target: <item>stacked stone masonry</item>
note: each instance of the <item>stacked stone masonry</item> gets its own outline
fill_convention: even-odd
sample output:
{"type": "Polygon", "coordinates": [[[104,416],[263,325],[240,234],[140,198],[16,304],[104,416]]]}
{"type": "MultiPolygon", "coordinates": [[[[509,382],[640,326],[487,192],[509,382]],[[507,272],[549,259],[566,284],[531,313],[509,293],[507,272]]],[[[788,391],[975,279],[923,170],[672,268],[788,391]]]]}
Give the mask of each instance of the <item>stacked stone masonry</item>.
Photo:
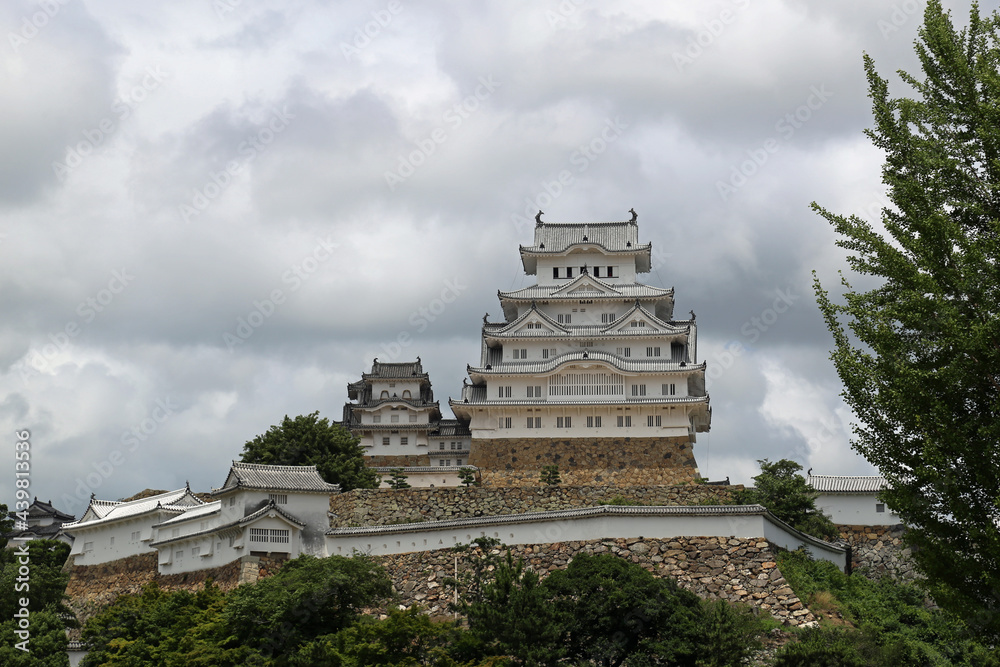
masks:
{"type": "Polygon", "coordinates": [[[370,467],[421,467],[431,465],[430,459],[428,455],[373,455],[365,457],[365,463],[370,467]]]}
{"type": "Polygon", "coordinates": [[[158,572],[156,553],[135,555],[98,565],[80,566],[73,564],[71,558],[63,568],[70,575],[65,594],[70,598],[69,606],[82,623],[100,609],[110,604],[121,595],[140,593],[144,586],[155,581],[161,589],[170,591],[183,590],[193,591],[201,589],[209,578],[223,591],[228,591],[245,582],[252,582],[275,573],[283,565],[284,559],[271,556],[248,556],[216,568],[177,574],[163,575],[158,572]]]}
{"type": "Polygon", "coordinates": [[[483,486],[537,486],[543,466],[558,465],[561,481],[567,484],[613,484],[621,486],[647,484],[680,484],[694,480],[698,474],[692,446],[686,437],[655,438],[530,439],[526,438],[473,439],[469,463],[480,468],[483,486]]]}
{"type": "Polygon", "coordinates": [[[890,526],[836,525],[842,539],[852,546],[852,568],[864,568],[870,576],[878,576],[887,575],[898,581],[912,581],[921,577],[915,569],[911,557],[911,550],[904,545],[903,536],[905,531],[904,526],[898,524],[890,526]]]}
{"type": "MultiPolygon", "coordinates": [[[[704,598],[746,603],[789,625],[798,626],[815,621],[815,617],[794,594],[776,565],[774,548],[761,538],[690,537],[663,539],[611,539],[531,545],[511,546],[512,554],[542,576],[566,566],[579,553],[599,554],[610,553],[640,565],[657,577],[674,576],[680,585],[704,598]]],[[[456,593],[444,580],[455,577],[455,554],[448,550],[384,556],[377,558],[390,574],[399,597],[398,604],[408,606],[416,604],[433,616],[445,615],[456,593]]],[[[460,557],[458,562],[459,574],[470,565],[460,557]]]]}
{"type": "Polygon", "coordinates": [[[475,517],[505,515],[554,510],[576,509],[596,506],[613,500],[649,505],[716,505],[730,502],[733,492],[744,487],[688,484],[676,486],[586,486],[417,488],[401,490],[383,489],[368,490],[357,489],[330,497],[331,527],[372,526],[475,517]]]}

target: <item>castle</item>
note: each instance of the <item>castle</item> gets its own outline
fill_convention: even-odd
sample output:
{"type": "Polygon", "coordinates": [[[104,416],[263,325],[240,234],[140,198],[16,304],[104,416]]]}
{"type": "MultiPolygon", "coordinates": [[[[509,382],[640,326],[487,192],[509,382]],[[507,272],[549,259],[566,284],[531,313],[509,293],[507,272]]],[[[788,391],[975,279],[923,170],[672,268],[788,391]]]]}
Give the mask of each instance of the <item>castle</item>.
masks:
{"type": "Polygon", "coordinates": [[[556,464],[565,483],[682,483],[699,477],[693,452],[697,433],[710,430],[711,410],[705,388],[705,364],[698,361],[696,318],[674,320],[674,291],[639,283],[638,276],[651,270],[651,243],[640,243],[637,221],[566,224],[543,223],[538,215],[532,245],[519,247],[524,274],[536,277],[536,285],[498,294],[504,318],[500,323],[483,319],[480,363],[471,365],[459,399],[448,402],[458,420],[443,420],[420,363],[373,363],[372,371],[348,387],[350,402],[344,408],[344,425],[359,437],[372,466],[402,467],[418,486],[429,485],[451,471],[422,469],[475,466],[485,486],[535,485],[543,467],[556,464]]]}
{"type": "MultiPolygon", "coordinates": [[[[373,362],[371,370],[349,386],[342,424],[358,437],[368,464],[383,473],[402,467],[414,489],[358,489],[345,493],[320,478],[313,466],[273,466],[233,463],[223,483],[206,502],[186,488],[128,502],[92,500],[82,519],[63,527],[75,540],[67,567],[71,575],[67,592],[77,610],[90,610],[154,580],[166,588],[193,588],[210,577],[225,589],[267,575],[289,557],[365,553],[382,559],[405,603],[420,604],[435,614],[446,609],[450,594],[436,582],[457,567],[446,549],[484,536],[498,539],[542,569],[562,567],[578,552],[615,552],[706,596],[745,601],[790,624],[811,623],[812,618],[775,568],[776,548],[804,548],[846,570],[851,567],[851,549],[814,538],[789,527],[758,505],[730,505],[733,486],[702,484],[694,455],[697,434],[710,430],[712,413],[705,387],[706,365],[698,359],[696,318],[674,319],[674,291],[642,284],[637,277],[651,270],[651,244],[640,242],[635,213],[630,221],[580,224],[549,224],[537,217],[532,245],[519,247],[525,274],[537,277],[536,285],[498,294],[504,321],[483,320],[481,354],[458,398],[448,401],[456,419],[444,419],[419,356],[414,362],[373,362]],[[546,487],[539,482],[542,469],[557,465],[562,484],[546,487]],[[477,486],[460,487],[459,470],[475,470],[477,486]]],[[[849,516],[857,517],[876,497],[828,479],[833,506],[842,490],[859,505],[849,516]]],[[[881,548],[884,528],[853,531],[881,548]]]]}

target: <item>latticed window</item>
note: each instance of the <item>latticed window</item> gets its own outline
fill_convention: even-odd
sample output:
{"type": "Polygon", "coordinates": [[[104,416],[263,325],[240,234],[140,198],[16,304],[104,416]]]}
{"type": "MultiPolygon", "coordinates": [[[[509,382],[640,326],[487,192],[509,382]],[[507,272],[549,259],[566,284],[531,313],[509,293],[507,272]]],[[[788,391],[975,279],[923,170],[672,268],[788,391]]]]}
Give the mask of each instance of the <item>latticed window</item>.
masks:
{"type": "Polygon", "coordinates": [[[550,376],[549,381],[549,396],[622,396],[624,392],[623,376],[613,373],[598,372],[596,373],[567,373],[550,376]]]}
{"type": "Polygon", "coordinates": [[[264,528],[250,528],[250,542],[255,543],[259,543],[268,542],[269,534],[269,530],[264,528]]]}
{"type": "Polygon", "coordinates": [[[287,494],[269,494],[269,499],[277,504],[287,504],[287,494]]]}
{"type": "Polygon", "coordinates": [[[270,529],[270,539],[271,543],[286,544],[290,542],[290,531],[287,529],[270,529]]]}

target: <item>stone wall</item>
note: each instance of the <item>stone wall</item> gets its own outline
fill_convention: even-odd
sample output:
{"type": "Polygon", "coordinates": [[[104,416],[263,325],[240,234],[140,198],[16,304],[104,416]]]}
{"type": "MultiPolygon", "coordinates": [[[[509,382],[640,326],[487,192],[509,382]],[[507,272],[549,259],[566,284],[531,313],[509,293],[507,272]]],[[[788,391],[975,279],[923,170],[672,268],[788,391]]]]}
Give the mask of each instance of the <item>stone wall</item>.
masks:
{"type": "Polygon", "coordinates": [[[591,484],[613,484],[621,486],[651,484],[680,484],[694,480],[698,473],[691,443],[684,437],[657,438],[641,437],[619,437],[615,438],[547,438],[543,439],[515,438],[472,439],[469,464],[480,468],[483,486],[533,486],[538,484],[541,470],[544,466],[557,465],[562,482],[570,485],[591,484]]]}
{"type": "Polygon", "coordinates": [[[643,486],[617,487],[613,486],[481,487],[389,489],[358,489],[331,496],[330,511],[337,516],[331,517],[331,527],[386,525],[422,521],[516,514],[531,512],[589,507],[617,498],[645,505],[669,505],[724,504],[730,501],[733,492],[744,487],[689,484],[677,486],[643,486]]]}
{"type": "Polygon", "coordinates": [[[910,558],[911,551],[903,542],[904,526],[898,524],[893,526],[836,525],[841,538],[852,546],[852,568],[865,568],[869,576],[888,575],[899,581],[911,581],[920,577],[910,558]]]}
{"type": "Polygon", "coordinates": [[[194,591],[200,589],[209,578],[222,590],[228,591],[243,583],[252,582],[275,573],[285,561],[284,556],[246,556],[220,567],[183,573],[163,575],[158,572],[156,553],[147,553],[89,566],[78,566],[73,563],[74,557],[70,558],[64,568],[70,575],[65,594],[70,598],[68,605],[76,614],[81,623],[91,616],[98,610],[114,602],[120,595],[140,593],[144,586],[155,581],[160,588],[168,591],[183,590],[194,591]]]}
{"type": "Polygon", "coordinates": [[[370,467],[412,467],[431,466],[429,455],[424,454],[422,455],[373,455],[364,457],[365,464],[370,467]]]}
{"type": "MultiPolygon", "coordinates": [[[[565,568],[570,560],[579,553],[611,553],[638,564],[657,576],[674,576],[681,586],[705,598],[719,598],[749,604],[790,625],[801,625],[816,620],[812,614],[794,594],[776,565],[775,549],[762,538],[690,537],[662,539],[612,539],[532,545],[511,546],[515,558],[523,558],[528,566],[543,577],[552,571],[565,568]]],[[[456,591],[443,582],[455,574],[456,554],[447,550],[378,557],[392,578],[402,605],[418,604],[433,616],[446,614],[456,591]]],[[[458,559],[459,574],[469,567],[461,554],[458,559]]]]}

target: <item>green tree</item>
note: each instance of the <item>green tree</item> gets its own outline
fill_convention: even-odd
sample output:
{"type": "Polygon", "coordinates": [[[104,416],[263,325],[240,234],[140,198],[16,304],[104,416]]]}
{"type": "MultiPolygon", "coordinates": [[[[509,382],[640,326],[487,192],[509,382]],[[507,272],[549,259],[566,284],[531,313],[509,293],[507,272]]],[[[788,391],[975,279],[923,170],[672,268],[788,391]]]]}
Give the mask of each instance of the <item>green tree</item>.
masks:
{"type": "Polygon", "coordinates": [[[362,609],[390,596],[392,587],[391,582],[383,569],[370,558],[360,555],[350,558],[335,556],[320,558],[304,555],[287,562],[277,573],[250,586],[241,586],[230,594],[223,616],[229,631],[240,644],[254,648],[267,656],[289,656],[302,644],[346,627],[360,615],[362,609]]]}
{"type": "Polygon", "coordinates": [[[641,567],[612,554],[593,555],[582,553],[576,555],[566,569],[553,572],[544,582],[545,589],[553,596],[553,605],[563,622],[566,635],[565,644],[568,655],[575,664],[592,662],[609,667],[620,665],[626,660],[631,664],[695,665],[703,637],[700,627],[702,612],[701,601],[694,593],[681,589],[673,578],[658,579],[641,567]]]}
{"type": "Polygon", "coordinates": [[[471,485],[476,483],[475,479],[475,475],[473,469],[468,467],[462,467],[459,471],[459,478],[462,484],[467,488],[471,485]]]}
{"type": "Polygon", "coordinates": [[[326,418],[320,419],[318,411],[291,419],[286,415],[280,425],[273,426],[265,433],[245,443],[241,461],[248,463],[279,465],[315,465],[321,477],[327,482],[340,484],[342,490],[347,491],[356,488],[377,488],[378,478],[374,470],[365,466],[363,449],[359,446],[359,440],[338,424],[329,422],[326,418]]]}
{"type": "MultiPolygon", "coordinates": [[[[72,618],[72,613],[64,603],[69,574],[61,571],[71,548],[67,543],[57,540],[44,539],[27,541],[23,546],[27,551],[27,581],[19,581],[22,555],[22,542],[11,549],[0,550],[0,619],[10,619],[19,607],[19,600],[23,597],[29,600],[28,610],[33,613],[47,609],[72,618]],[[30,595],[17,589],[26,584],[29,588],[30,595]]],[[[67,623],[75,628],[75,619],[67,623]]]]}
{"type": "Polygon", "coordinates": [[[815,536],[831,540],[838,538],[838,533],[832,521],[818,510],[815,505],[817,494],[802,476],[798,474],[802,466],[792,460],[784,459],[772,463],[768,459],[758,460],[762,472],[754,478],[756,487],[737,492],[734,497],[739,504],[759,504],[765,507],[774,515],[794,528],[815,536]]]}
{"type": "Polygon", "coordinates": [[[0,503],[0,549],[3,549],[6,545],[8,541],[8,535],[15,529],[15,521],[9,515],[10,511],[6,504],[0,503]]]}
{"type": "Polygon", "coordinates": [[[1000,495],[1000,308],[1000,14],[983,17],[973,3],[968,28],[958,31],[938,0],[929,0],[916,46],[924,77],[897,73],[916,95],[912,98],[890,96],[888,81],[880,77],[870,56],[864,59],[875,123],[866,133],[886,156],[882,178],[893,206],[882,210],[881,228],[855,216],[839,216],[813,204],[813,208],[832,224],[839,236],[838,245],[849,251],[848,265],[871,289],[856,291],[845,277],[843,301],[835,303],[816,279],[816,297],[835,342],[831,357],[844,384],[844,397],[858,418],[853,446],[889,480],[883,499],[908,527],[907,539],[936,602],[959,613],[985,633],[1000,638],[1000,495]]]}
{"type": "Polygon", "coordinates": [[[26,645],[28,651],[17,649],[17,644],[25,640],[14,633],[19,629],[15,620],[6,620],[0,623],[0,665],[7,667],[68,667],[69,663],[67,648],[66,624],[56,611],[50,609],[30,613],[30,636],[26,645]]]}
{"type": "Polygon", "coordinates": [[[407,478],[402,468],[395,468],[390,471],[391,477],[390,483],[390,488],[399,490],[404,489],[411,488],[411,485],[407,482],[407,478]]]}
{"type": "Polygon", "coordinates": [[[540,476],[540,482],[545,485],[559,485],[561,482],[558,465],[549,465],[542,468],[540,476]]]}

